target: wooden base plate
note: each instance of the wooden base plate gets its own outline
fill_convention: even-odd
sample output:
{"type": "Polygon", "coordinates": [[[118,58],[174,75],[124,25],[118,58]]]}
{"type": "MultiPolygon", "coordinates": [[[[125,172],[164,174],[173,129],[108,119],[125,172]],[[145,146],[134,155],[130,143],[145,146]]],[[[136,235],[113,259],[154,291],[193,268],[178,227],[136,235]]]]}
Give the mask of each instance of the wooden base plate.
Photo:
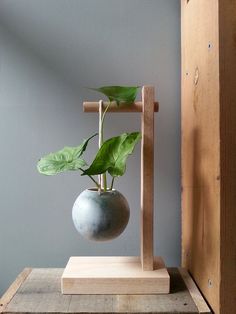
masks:
{"type": "Polygon", "coordinates": [[[169,293],[170,283],[170,277],[163,261],[161,257],[155,257],[153,271],[143,271],[141,266],[140,257],[112,257],[71,257],[65,269],[61,278],[61,288],[63,294],[165,294],[169,293]]]}

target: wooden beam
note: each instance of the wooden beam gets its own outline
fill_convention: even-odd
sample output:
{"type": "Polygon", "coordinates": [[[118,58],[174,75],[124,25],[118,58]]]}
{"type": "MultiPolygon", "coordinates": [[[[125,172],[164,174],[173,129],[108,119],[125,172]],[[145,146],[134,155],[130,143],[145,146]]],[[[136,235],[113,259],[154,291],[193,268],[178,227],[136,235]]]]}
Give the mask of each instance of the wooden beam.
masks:
{"type": "MultiPolygon", "coordinates": [[[[128,105],[120,104],[119,107],[117,105],[114,101],[110,106],[108,110],[108,112],[118,112],[116,113],[123,112],[142,112],[142,102],[136,102],[132,104],[128,105]]],[[[99,102],[84,102],[83,104],[83,108],[84,112],[98,112],[99,110],[99,102]]],[[[158,102],[154,102],[154,111],[157,112],[158,112],[159,107],[158,102]]],[[[103,104],[104,110],[109,103],[110,102],[103,102],[103,104]]]]}
{"type": "Polygon", "coordinates": [[[220,301],[221,313],[232,313],[236,308],[236,238],[235,234],[236,216],[236,125],[236,0],[219,1],[219,48],[220,82],[220,149],[220,185],[221,195],[220,204],[221,208],[220,215],[220,237],[221,241],[220,246],[220,301]]]}
{"type": "Polygon", "coordinates": [[[150,86],[144,86],[142,89],[142,98],[143,110],[141,120],[142,137],[141,150],[141,258],[142,266],[143,270],[153,270],[153,206],[154,198],[153,200],[154,186],[154,98],[155,100],[154,91],[154,87],[150,86]]]}
{"type": "Polygon", "coordinates": [[[182,38],[182,96],[181,113],[182,135],[182,240],[182,265],[187,268],[215,313],[232,313],[232,309],[236,307],[236,299],[233,291],[236,291],[236,275],[235,258],[236,246],[234,229],[236,221],[236,213],[235,209],[236,199],[236,108],[235,104],[236,94],[236,47],[235,43],[236,33],[236,0],[208,0],[182,0],[181,16],[182,38]]]}
{"type": "Polygon", "coordinates": [[[219,84],[218,15],[218,1],[192,0],[188,1],[182,0],[182,103],[181,107],[182,141],[181,153],[182,157],[182,252],[182,266],[188,269],[207,300],[215,312],[219,314],[220,257],[220,183],[219,178],[220,174],[219,125],[219,84]]]}

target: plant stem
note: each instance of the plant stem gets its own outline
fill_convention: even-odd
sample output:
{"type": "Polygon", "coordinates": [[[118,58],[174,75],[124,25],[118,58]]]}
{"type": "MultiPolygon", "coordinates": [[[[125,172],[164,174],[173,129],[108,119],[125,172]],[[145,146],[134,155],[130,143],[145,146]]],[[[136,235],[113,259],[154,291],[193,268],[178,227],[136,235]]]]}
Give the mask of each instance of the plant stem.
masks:
{"type": "MultiPolygon", "coordinates": [[[[102,146],[104,138],[104,122],[105,116],[108,110],[111,103],[111,101],[110,101],[99,120],[99,149],[102,146]]],[[[107,191],[107,182],[106,173],[105,173],[101,175],[103,180],[100,181],[103,181],[103,187],[104,191],[107,191]]],[[[101,103],[102,106],[102,101],[100,101],[101,103]]]]}
{"type": "MultiPolygon", "coordinates": [[[[100,188],[100,186],[98,182],[90,175],[88,175],[88,176],[96,185],[99,190],[100,188]]],[[[81,170],[84,174],[85,171],[81,168],[78,169],[81,170]]]]}
{"type": "MultiPolygon", "coordinates": [[[[108,110],[110,105],[111,105],[111,100],[105,109],[102,116],[102,122],[101,120],[102,128],[101,126],[102,129],[102,133],[103,131],[103,125],[105,117],[106,114],[108,110]]],[[[102,135],[103,137],[103,134],[102,135]]]]}
{"type": "MultiPolygon", "coordinates": [[[[103,138],[102,125],[103,108],[103,102],[101,99],[99,102],[99,135],[98,144],[99,150],[102,144],[103,139],[102,136],[103,138]]],[[[100,173],[98,176],[98,178],[100,186],[99,192],[101,192],[101,188],[103,187],[103,177],[100,173]]]]}
{"type": "Polygon", "coordinates": [[[111,191],[113,189],[113,185],[114,183],[115,177],[112,177],[112,179],[110,189],[111,191]]]}
{"type": "Polygon", "coordinates": [[[96,184],[97,188],[100,188],[100,186],[96,180],[90,175],[88,175],[91,180],[96,184]]]}

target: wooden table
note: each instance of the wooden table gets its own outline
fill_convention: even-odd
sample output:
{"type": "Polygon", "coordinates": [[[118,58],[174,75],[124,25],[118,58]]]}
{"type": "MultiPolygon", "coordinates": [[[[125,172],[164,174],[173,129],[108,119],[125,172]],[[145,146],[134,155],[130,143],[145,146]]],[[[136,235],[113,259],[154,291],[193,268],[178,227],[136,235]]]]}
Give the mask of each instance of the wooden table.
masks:
{"type": "Polygon", "coordinates": [[[21,314],[64,313],[159,313],[211,313],[208,307],[190,276],[183,268],[168,268],[171,280],[171,290],[170,294],[164,295],[61,295],[60,279],[63,271],[61,268],[48,268],[34,269],[26,268],[16,279],[0,300],[0,313],[9,314],[21,314]]]}

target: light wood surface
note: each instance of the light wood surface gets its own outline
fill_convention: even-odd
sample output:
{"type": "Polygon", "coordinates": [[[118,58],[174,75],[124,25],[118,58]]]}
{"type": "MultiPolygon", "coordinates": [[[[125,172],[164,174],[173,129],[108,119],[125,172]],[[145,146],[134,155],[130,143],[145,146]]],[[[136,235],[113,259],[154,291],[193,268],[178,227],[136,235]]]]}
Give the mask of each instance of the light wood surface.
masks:
{"type": "Polygon", "coordinates": [[[3,314],[22,314],[24,313],[31,314],[53,313],[51,314],[70,313],[130,313],[134,313],[138,314],[143,313],[161,314],[184,313],[194,314],[199,313],[204,313],[199,311],[183,281],[178,269],[174,268],[168,269],[171,279],[171,293],[164,295],[74,295],[61,295],[60,280],[62,275],[63,269],[48,269],[33,269],[32,271],[17,291],[3,312],[3,314]]]}
{"type": "Polygon", "coordinates": [[[219,69],[218,32],[218,1],[192,0],[188,1],[182,0],[182,102],[181,106],[182,142],[182,227],[182,265],[188,269],[207,300],[215,312],[219,313],[220,254],[220,183],[219,178],[220,174],[219,119],[219,69]]]}
{"type": "Polygon", "coordinates": [[[0,299],[0,313],[4,312],[4,311],[11,300],[13,298],[17,291],[28,276],[31,272],[32,269],[30,268],[25,268],[17,277],[13,283],[12,283],[8,289],[0,299]]]}
{"type": "MultiPolygon", "coordinates": [[[[132,104],[128,105],[120,104],[118,108],[117,104],[114,102],[112,102],[107,112],[118,112],[116,113],[123,112],[142,112],[142,102],[136,102],[132,104]]],[[[83,104],[83,108],[84,112],[98,112],[99,104],[99,102],[84,102],[83,104]]],[[[159,107],[158,102],[155,101],[154,104],[154,111],[157,112],[158,112],[159,107]]],[[[104,108],[104,110],[109,103],[110,102],[103,102],[104,108]]]]}
{"type": "Polygon", "coordinates": [[[155,257],[154,270],[150,271],[143,271],[141,265],[140,257],[110,257],[93,257],[71,257],[62,275],[62,293],[67,294],[156,294],[169,293],[170,282],[170,278],[163,261],[160,257],[155,257]]]}
{"type": "Polygon", "coordinates": [[[219,1],[215,0],[192,0],[188,1],[182,0],[181,18],[182,36],[182,107],[181,111],[182,137],[182,265],[188,269],[215,313],[229,314],[236,308],[236,300],[235,296],[236,286],[236,246],[234,228],[236,221],[235,212],[236,196],[236,107],[235,103],[236,95],[236,47],[235,43],[236,33],[236,0],[219,1]]]}
{"type": "Polygon", "coordinates": [[[154,87],[150,86],[144,86],[142,89],[142,95],[143,111],[141,115],[141,128],[142,132],[141,153],[141,259],[143,270],[148,271],[153,269],[153,211],[154,195],[153,197],[154,189],[154,101],[155,97],[154,92],[154,87]]]}

